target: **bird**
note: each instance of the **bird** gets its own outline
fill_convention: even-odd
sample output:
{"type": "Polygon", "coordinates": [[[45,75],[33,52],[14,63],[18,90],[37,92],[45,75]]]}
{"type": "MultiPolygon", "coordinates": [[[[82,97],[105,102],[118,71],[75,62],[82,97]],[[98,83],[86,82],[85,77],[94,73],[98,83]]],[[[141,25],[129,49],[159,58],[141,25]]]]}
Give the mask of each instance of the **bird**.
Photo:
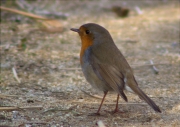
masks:
{"type": "Polygon", "coordinates": [[[114,113],[119,112],[121,112],[118,107],[118,103],[119,97],[120,95],[127,103],[128,101],[127,97],[124,92],[125,90],[131,92],[132,92],[138,95],[140,99],[142,99],[149,104],[151,108],[155,110],[157,112],[161,113],[161,112],[160,108],[156,105],[154,101],[149,98],[140,88],[134,76],[133,71],[125,58],[121,52],[117,47],[114,42],[108,30],[101,26],[95,23],[87,23],[82,25],[78,28],[71,28],[71,30],[78,33],[80,37],[81,41],[80,62],[81,68],[86,80],[91,84],[94,88],[104,92],[104,95],[97,111],[97,112],[93,114],[100,115],[100,111],[108,91],[115,91],[117,94],[117,98],[115,110],[113,111],[114,113]]]}

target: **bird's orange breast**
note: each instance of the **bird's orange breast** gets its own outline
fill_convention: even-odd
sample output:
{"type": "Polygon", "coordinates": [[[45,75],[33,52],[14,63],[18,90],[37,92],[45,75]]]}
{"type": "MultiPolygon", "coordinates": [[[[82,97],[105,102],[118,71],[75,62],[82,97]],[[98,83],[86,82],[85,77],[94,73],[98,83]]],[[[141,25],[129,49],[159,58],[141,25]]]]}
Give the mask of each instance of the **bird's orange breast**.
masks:
{"type": "Polygon", "coordinates": [[[82,66],[83,63],[82,58],[87,48],[93,44],[93,40],[89,37],[86,36],[82,37],[81,38],[82,44],[80,54],[80,62],[82,66]]]}

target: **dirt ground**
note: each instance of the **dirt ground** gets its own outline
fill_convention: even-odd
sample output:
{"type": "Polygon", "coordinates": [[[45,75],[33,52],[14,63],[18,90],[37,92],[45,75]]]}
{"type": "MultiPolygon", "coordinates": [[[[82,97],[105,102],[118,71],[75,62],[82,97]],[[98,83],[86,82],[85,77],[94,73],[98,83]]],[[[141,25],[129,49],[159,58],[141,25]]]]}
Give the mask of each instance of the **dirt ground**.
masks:
{"type": "MultiPolygon", "coordinates": [[[[60,12],[68,18],[59,19],[65,29],[62,33],[50,33],[37,30],[37,23],[33,20],[23,16],[3,11],[1,13],[1,43],[0,48],[1,54],[0,95],[0,126],[19,126],[34,127],[38,126],[49,127],[85,127],[83,126],[92,127],[98,126],[97,122],[102,121],[105,126],[110,127],[128,126],[143,127],[166,127],[176,127],[180,126],[180,35],[180,7],[179,0],[146,0],[110,1],[106,0],[94,1],[50,1],[40,1],[29,2],[29,6],[34,8],[34,10],[41,10],[53,12],[60,12]],[[111,114],[110,112],[115,108],[116,97],[116,93],[109,93],[102,107],[100,116],[89,116],[90,113],[96,112],[99,106],[103,92],[94,90],[86,81],[80,69],[79,54],[81,45],[79,36],[70,30],[70,28],[76,28],[88,22],[93,22],[101,25],[108,29],[112,36],[116,44],[134,70],[134,74],[141,89],[150,97],[155,101],[162,111],[162,113],[157,113],[135,95],[130,93],[126,93],[129,101],[127,104],[121,97],[119,101],[119,107],[124,113],[111,114]],[[110,9],[115,5],[126,7],[130,9],[130,13],[128,17],[124,18],[119,17],[110,9]],[[156,74],[152,71],[152,66],[149,66],[151,59],[160,73],[156,74]],[[21,82],[15,80],[12,68],[15,68],[17,74],[21,82]],[[7,111],[7,107],[16,107],[17,109],[7,111]]],[[[8,7],[17,8],[5,2],[1,5],[8,7]]]]}

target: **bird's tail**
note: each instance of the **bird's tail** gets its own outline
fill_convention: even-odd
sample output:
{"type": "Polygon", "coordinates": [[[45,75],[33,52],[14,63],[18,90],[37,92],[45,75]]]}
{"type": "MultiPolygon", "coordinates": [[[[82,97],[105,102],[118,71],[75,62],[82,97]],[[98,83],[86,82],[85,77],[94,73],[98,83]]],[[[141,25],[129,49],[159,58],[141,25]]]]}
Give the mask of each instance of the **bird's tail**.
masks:
{"type": "Polygon", "coordinates": [[[137,83],[135,79],[134,80],[133,82],[132,80],[127,84],[131,84],[129,86],[132,90],[133,92],[137,94],[140,98],[147,102],[156,112],[160,112],[161,114],[161,111],[158,106],[157,106],[153,100],[152,100],[139,88],[137,83]]]}
{"type": "Polygon", "coordinates": [[[154,101],[149,98],[137,85],[137,90],[134,92],[139,95],[140,99],[141,98],[149,104],[156,112],[160,112],[161,114],[161,111],[157,105],[156,105],[154,101]]]}

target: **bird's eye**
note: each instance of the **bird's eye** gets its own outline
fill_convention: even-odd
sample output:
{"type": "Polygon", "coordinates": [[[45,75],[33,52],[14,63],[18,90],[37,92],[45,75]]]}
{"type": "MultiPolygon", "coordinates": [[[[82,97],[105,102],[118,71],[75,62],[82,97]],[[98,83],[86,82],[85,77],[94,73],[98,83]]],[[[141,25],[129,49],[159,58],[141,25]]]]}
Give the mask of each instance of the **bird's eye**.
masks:
{"type": "Polygon", "coordinates": [[[86,34],[90,34],[90,31],[88,30],[85,31],[86,34]]]}

